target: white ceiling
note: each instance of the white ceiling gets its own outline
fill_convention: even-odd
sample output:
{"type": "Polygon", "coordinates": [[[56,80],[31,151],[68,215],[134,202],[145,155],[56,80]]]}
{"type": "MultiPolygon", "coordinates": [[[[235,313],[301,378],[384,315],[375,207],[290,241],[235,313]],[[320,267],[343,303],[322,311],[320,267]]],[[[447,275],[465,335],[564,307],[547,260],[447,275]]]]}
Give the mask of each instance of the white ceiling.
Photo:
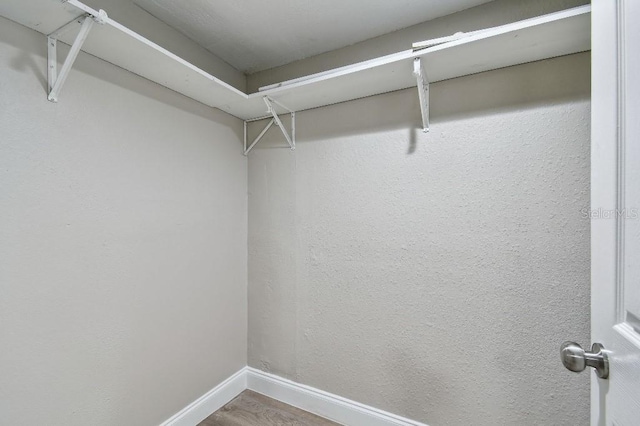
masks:
{"type": "Polygon", "coordinates": [[[270,68],[336,49],[487,2],[491,0],[267,0],[192,0],[186,1],[164,0],[132,0],[138,5],[156,17],[182,32],[210,51],[241,71],[250,73],[270,68]]]}

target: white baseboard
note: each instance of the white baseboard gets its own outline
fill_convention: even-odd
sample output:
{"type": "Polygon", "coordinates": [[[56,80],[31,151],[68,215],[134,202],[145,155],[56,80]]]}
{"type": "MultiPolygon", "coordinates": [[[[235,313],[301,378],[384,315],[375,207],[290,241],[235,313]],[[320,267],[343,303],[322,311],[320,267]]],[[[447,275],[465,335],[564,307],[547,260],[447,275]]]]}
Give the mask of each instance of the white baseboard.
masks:
{"type": "Polygon", "coordinates": [[[247,385],[249,389],[285,403],[347,426],[428,426],[424,424],[408,419],[362,404],[304,385],[249,367],[247,367],[247,385]]]}
{"type": "Polygon", "coordinates": [[[422,423],[405,418],[301,384],[249,367],[245,367],[205,394],[163,423],[159,426],[195,426],[209,416],[232,400],[244,390],[249,389],[264,395],[346,426],[428,426],[422,423]]]}
{"type": "Polygon", "coordinates": [[[245,367],[193,402],[160,425],[161,426],[195,426],[209,416],[232,400],[243,391],[247,389],[247,376],[245,367]]]}

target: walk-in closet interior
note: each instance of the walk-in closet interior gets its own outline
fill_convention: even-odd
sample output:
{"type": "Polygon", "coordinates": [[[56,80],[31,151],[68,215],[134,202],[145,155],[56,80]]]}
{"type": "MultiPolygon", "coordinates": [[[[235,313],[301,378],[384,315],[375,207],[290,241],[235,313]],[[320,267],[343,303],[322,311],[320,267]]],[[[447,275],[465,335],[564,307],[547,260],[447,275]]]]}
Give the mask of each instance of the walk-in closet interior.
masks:
{"type": "Polygon", "coordinates": [[[567,372],[559,358],[560,343],[569,339],[586,344],[591,341],[591,147],[592,5],[586,0],[235,0],[0,0],[0,426],[99,426],[352,425],[356,426],[587,425],[591,421],[590,374],[567,372]]]}

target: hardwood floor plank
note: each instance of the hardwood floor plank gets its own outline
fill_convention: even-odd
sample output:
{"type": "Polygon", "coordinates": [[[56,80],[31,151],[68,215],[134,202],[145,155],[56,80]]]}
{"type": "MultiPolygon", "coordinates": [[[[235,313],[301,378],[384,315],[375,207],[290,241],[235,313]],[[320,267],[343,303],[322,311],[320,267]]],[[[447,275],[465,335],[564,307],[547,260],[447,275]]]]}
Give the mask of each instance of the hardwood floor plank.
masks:
{"type": "Polygon", "coordinates": [[[197,426],[321,426],[339,426],[336,423],[249,390],[246,390],[233,400],[203,421],[197,426]]]}

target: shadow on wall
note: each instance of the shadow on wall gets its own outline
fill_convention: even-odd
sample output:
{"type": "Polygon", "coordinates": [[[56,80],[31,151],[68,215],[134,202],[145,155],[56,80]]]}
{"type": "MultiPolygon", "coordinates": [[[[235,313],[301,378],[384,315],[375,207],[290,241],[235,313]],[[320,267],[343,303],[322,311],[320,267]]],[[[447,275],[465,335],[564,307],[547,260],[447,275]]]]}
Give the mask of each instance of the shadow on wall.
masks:
{"type": "MultiPolygon", "coordinates": [[[[579,100],[587,100],[585,93],[590,93],[590,71],[590,54],[586,52],[527,64],[491,71],[430,84],[431,131],[437,131],[438,123],[510,111],[527,109],[579,100]],[[554,84],[549,84],[549,76],[553,76],[554,84]]],[[[408,128],[408,154],[414,152],[423,134],[417,89],[410,88],[385,94],[383,103],[378,96],[352,101],[297,114],[297,143],[303,143],[366,134],[371,134],[408,128]]],[[[287,146],[279,130],[274,125],[256,148],[279,148],[287,146]]],[[[266,124],[266,120],[249,125],[249,138],[254,138],[266,124]]],[[[285,115],[283,122],[288,129],[290,125],[289,117],[285,115]]]]}
{"type": "MultiPolygon", "coordinates": [[[[132,79],[130,72],[110,64],[98,58],[83,53],[79,55],[61,93],[59,104],[65,104],[65,93],[73,88],[73,73],[80,72],[91,76],[107,83],[118,86],[126,90],[171,106],[214,122],[222,124],[231,123],[229,114],[207,106],[141,77],[132,79]]],[[[47,47],[45,36],[35,31],[30,31],[30,37],[24,37],[24,31],[17,31],[22,26],[5,18],[0,17],[0,43],[9,45],[19,49],[19,54],[13,57],[7,65],[13,70],[32,73],[43,89],[42,100],[47,102],[48,86],[46,70],[47,47]]],[[[58,43],[58,60],[61,67],[70,47],[62,43],[58,43]]],[[[234,119],[234,131],[242,132],[240,120],[234,119]]]]}
{"type": "Polygon", "coordinates": [[[20,55],[13,58],[10,64],[11,68],[17,71],[24,72],[31,72],[40,82],[44,92],[45,96],[48,94],[48,82],[47,80],[46,69],[41,66],[42,64],[38,63],[32,54],[25,51],[22,51],[20,55]]]}

